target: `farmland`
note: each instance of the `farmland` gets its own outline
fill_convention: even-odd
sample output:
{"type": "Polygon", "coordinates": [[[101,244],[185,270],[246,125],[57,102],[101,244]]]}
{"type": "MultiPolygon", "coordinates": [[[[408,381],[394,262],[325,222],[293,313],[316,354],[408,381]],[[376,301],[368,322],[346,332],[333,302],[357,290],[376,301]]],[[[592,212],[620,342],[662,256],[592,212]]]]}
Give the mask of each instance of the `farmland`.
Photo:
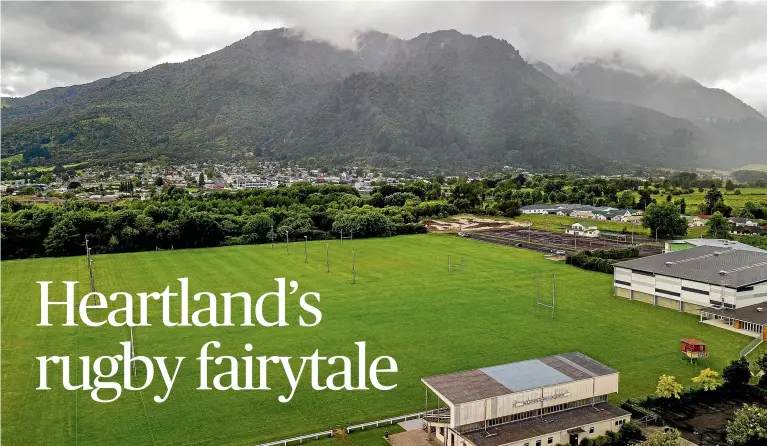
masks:
{"type": "MultiPolygon", "coordinates": [[[[298,281],[301,292],[321,292],[322,323],[312,328],[298,326],[293,317],[287,327],[135,327],[137,355],[186,357],[189,362],[180,372],[168,400],[160,405],[151,398],[164,390],[160,378],[144,392],[125,391],[115,403],[96,404],[86,391],[69,392],[61,389],[61,376],[50,373],[52,391],[38,391],[38,355],[94,356],[119,354],[119,342],[130,339],[127,327],[62,327],[63,313],[53,310],[55,327],[39,327],[40,291],[37,281],[79,280],[78,296],[87,292],[88,274],[84,257],[48,258],[2,262],[3,390],[3,444],[164,444],[169,445],[248,444],[416,411],[424,407],[421,377],[578,350],[621,371],[621,385],[616,400],[652,393],[659,375],[669,373],[685,384],[701,370],[680,358],[677,348],[680,337],[693,337],[707,341],[712,356],[707,366],[721,370],[750,339],[699,323],[695,316],[612,297],[612,277],[545,260],[540,253],[442,235],[419,235],[329,242],[330,272],[326,273],[324,242],[308,242],[308,263],[304,262],[303,243],[290,243],[288,256],[284,245],[246,245],[220,248],[99,255],[94,258],[96,289],[102,293],[160,291],[181,277],[189,277],[191,292],[208,291],[215,293],[246,291],[255,296],[274,290],[275,276],[298,281]],[[243,344],[252,343],[258,355],[309,356],[317,348],[320,353],[356,357],[355,341],[366,341],[370,358],[388,354],[397,360],[399,373],[384,375],[384,384],[398,384],[392,391],[315,391],[303,380],[290,403],[279,403],[276,398],[291,387],[278,369],[268,377],[272,391],[197,391],[200,371],[195,361],[203,344],[212,339],[223,343],[217,354],[244,356],[243,344]],[[539,271],[546,285],[555,272],[558,286],[556,319],[535,314],[535,278],[539,271]],[[447,255],[466,257],[466,272],[447,275],[447,255]],[[357,284],[351,284],[351,249],[356,254],[357,284]]],[[[287,315],[296,315],[299,303],[295,297],[288,302],[287,315]]],[[[192,311],[202,307],[201,302],[190,302],[192,311]]],[[[162,315],[149,313],[155,321],[162,315]]]]}
{"type": "MultiPolygon", "coordinates": [[[[767,188],[739,188],[741,194],[737,195],[732,191],[721,190],[725,204],[732,207],[737,210],[741,208],[745,203],[749,202],[758,203],[767,202],[767,188]]],[[[696,191],[690,194],[673,195],[673,201],[684,198],[687,206],[685,214],[689,215],[695,215],[699,214],[698,205],[704,202],[705,190],[702,192],[696,191]]],[[[658,203],[662,203],[666,201],[666,196],[663,194],[657,194],[652,196],[658,203]]],[[[636,194],[637,199],[640,197],[636,194]]]]}

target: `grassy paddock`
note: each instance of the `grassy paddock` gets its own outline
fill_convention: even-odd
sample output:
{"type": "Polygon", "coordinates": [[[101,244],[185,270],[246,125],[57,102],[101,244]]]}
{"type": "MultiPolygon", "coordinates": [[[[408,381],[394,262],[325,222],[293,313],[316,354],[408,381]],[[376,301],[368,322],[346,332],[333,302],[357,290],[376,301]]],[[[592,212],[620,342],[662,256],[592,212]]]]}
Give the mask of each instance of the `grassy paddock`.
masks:
{"type": "MultiPolygon", "coordinates": [[[[167,402],[158,405],[151,398],[165,389],[158,375],[149,390],[123,393],[117,402],[106,404],[93,403],[88,392],[62,390],[60,369],[50,369],[51,391],[35,391],[39,380],[37,355],[118,355],[118,342],[129,339],[127,327],[37,327],[40,311],[38,280],[79,280],[78,293],[87,293],[88,273],[84,257],[34,259],[2,262],[3,445],[77,444],[84,445],[116,444],[230,445],[249,444],[412,412],[424,407],[421,377],[578,350],[621,371],[621,387],[614,401],[653,392],[659,374],[669,373],[685,384],[702,368],[680,359],[678,339],[691,336],[706,341],[712,354],[708,365],[720,371],[750,339],[699,323],[695,316],[612,297],[611,276],[583,270],[544,259],[539,253],[441,235],[420,235],[330,243],[331,273],[325,273],[324,242],[309,243],[309,262],[304,264],[303,243],[291,243],[289,256],[282,245],[264,245],[95,256],[96,288],[103,293],[160,291],[180,277],[190,277],[191,292],[247,291],[254,297],[275,289],[273,278],[283,277],[300,282],[299,292],[320,291],[323,319],[319,327],[299,327],[297,297],[288,298],[288,327],[245,327],[187,328],[158,326],[134,328],[137,355],[187,357],[167,402]],[[291,402],[280,404],[276,398],[290,388],[281,367],[271,369],[268,382],[273,391],[199,391],[199,347],[211,339],[223,343],[218,355],[259,355],[308,356],[317,348],[322,355],[346,355],[356,362],[356,341],[367,341],[368,359],[389,354],[398,361],[399,373],[382,376],[384,384],[398,384],[394,390],[345,392],[313,391],[305,375],[291,402]],[[541,289],[548,290],[551,272],[557,275],[557,318],[535,314],[535,275],[540,270],[544,279],[541,289]],[[466,273],[447,275],[447,255],[466,256],[466,273]],[[356,250],[357,284],[351,285],[351,249],[356,250]],[[243,350],[246,341],[255,345],[252,354],[243,350]]],[[[326,365],[320,372],[321,379],[338,370],[326,365]]],[[[54,320],[63,323],[63,312],[53,310],[54,320]]],[[[150,318],[159,317],[159,307],[151,307],[150,318]]],[[[192,311],[202,305],[191,301],[192,311]]],[[[213,366],[210,373],[223,371],[213,366]]]]}
{"type": "MultiPolygon", "coordinates": [[[[743,207],[747,202],[760,203],[767,202],[767,188],[739,188],[741,194],[737,195],[732,191],[727,191],[723,188],[720,188],[725,204],[732,207],[737,210],[743,207]]],[[[686,215],[696,215],[700,214],[698,206],[705,201],[705,196],[706,190],[699,192],[696,190],[690,194],[673,195],[672,201],[676,201],[684,197],[686,204],[686,215]]],[[[659,203],[666,203],[666,194],[657,194],[652,196],[659,203]]],[[[635,193],[637,200],[639,199],[639,194],[635,193]]]]}

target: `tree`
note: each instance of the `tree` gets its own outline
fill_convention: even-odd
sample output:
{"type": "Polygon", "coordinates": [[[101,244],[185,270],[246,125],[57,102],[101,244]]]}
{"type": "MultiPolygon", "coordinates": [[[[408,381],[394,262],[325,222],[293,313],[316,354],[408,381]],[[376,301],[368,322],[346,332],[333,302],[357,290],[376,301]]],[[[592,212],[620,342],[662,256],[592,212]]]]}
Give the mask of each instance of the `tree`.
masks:
{"type": "Polygon", "coordinates": [[[619,440],[622,444],[626,445],[645,440],[646,438],[643,433],[640,426],[634,422],[629,422],[622,425],[619,430],[619,440]]]}
{"type": "Polygon", "coordinates": [[[669,429],[666,431],[658,431],[648,437],[647,440],[637,443],[637,446],[679,446],[680,443],[681,435],[677,429],[669,429]]]}
{"type": "Polygon", "coordinates": [[[199,178],[198,181],[198,187],[199,189],[203,189],[205,185],[205,176],[203,172],[200,172],[199,178]]]}
{"type": "Polygon", "coordinates": [[[637,208],[644,210],[651,204],[655,201],[652,197],[652,192],[645,187],[639,191],[640,196],[639,200],[637,204],[637,208]]]}
{"type": "Polygon", "coordinates": [[[619,195],[617,203],[617,207],[624,209],[630,209],[634,208],[636,204],[635,197],[633,191],[627,190],[619,195]]]}
{"type": "Polygon", "coordinates": [[[517,217],[521,215],[521,202],[515,198],[511,200],[506,200],[501,202],[498,206],[499,211],[501,211],[505,217],[513,218],[517,217]]]}
{"type": "Polygon", "coordinates": [[[732,214],[732,207],[729,206],[725,204],[723,200],[718,200],[711,209],[710,212],[712,214],[718,212],[722,214],[726,217],[730,217],[732,214]]]}
{"type": "Polygon", "coordinates": [[[764,208],[760,205],[752,202],[746,202],[742,208],[739,216],[747,218],[752,218],[763,219],[767,218],[767,213],[764,208]],[[746,215],[750,215],[750,217],[746,217],[746,215]]]}
{"type": "Polygon", "coordinates": [[[706,232],[706,236],[712,238],[724,238],[726,239],[730,237],[730,233],[731,225],[727,218],[724,217],[720,212],[716,212],[708,219],[706,232]]]}
{"type": "Polygon", "coordinates": [[[162,177],[156,177],[154,183],[156,187],[161,187],[164,185],[164,181],[162,177]]]}
{"type": "Polygon", "coordinates": [[[649,228],[653,234],[657,234],[657,237],[666,239],[683,236],[687,233],[687,222],[682,218],[676,205],[672,203],[665,203],[663,204],[651,204],[645,212],[642,223],[644,227],[649,228]]]}
{"type": "Polygon", "coordinates": [[[77,181],[71,181],[70,183],[69,181],[67,188],[70,190],[77,189],[81,187],[82,187],[81,183],[77,181]]]}
{"type": "Polygon", "coordinates": [[[710,368],[706,368],[700,372],[700,374],[696,377],[692,378],[692,382],[700,386],[705,391],[712,391],[718,388],[723,384],[723,380],[718,373],[710,368]]]}
{"type": "Polygon", "coordinates": [[[686,212],[686,202],[684,198],[681,198],[674,203],[679,207],[680,213],[680,214],[684,215],[686,212]]]}
{"type": "Polygon", "coordinates": [[[749,382],[751,375],[748,362],[745,358],[741,358],[733,361],[728,366],[724,368],[722,375],[727,384],[734,387],[743,386],[749,382]]]}
{"type": "Polygon", "coordinates": [[[674,376],[663,374],[659,379],[656,389],[655,394],[662,398],[673,398],[680,399],[681,394],[683,390],[683,386],[675,380],[674,376]]]}
{"type": "Polygon", "coordinates": [[[725,188],[727,191],[731,191],[735,190],[735,186],[732,180],[729,179],[726,181],[725,188]]]}
{"type": "Polygon", "coordinates": [[[723,196],[721,192],[716,186],[712,185],[710,189],[705,192],[704,198],[704,202],[700,206],[700,210],[702,214],[706,214],[708,215],[713,214],[714,211],[712,210],[718,201],[723,201],[723,196]]]}
{"type": "Polygon", "coordinates": [[[740,410],[736,411],[734,420],[728,422],[726,430],[726,439],[728,445],[737,446],[752,446],[763,445],[767,443],[767,408],[761,408],[755,405],[745,404],[740,410]]]}

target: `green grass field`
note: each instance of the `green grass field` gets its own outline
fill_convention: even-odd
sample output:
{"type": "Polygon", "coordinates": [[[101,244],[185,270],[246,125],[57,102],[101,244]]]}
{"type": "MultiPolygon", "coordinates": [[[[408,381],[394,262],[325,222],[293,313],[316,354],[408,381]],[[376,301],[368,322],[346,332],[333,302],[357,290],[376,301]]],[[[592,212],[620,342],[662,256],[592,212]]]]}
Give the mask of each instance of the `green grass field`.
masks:
{"type": "MultiPolygon", "coordinates": [[[[87,293],[88,271],[84,257],[37,259],[2,262],[2,410],[3,416],[2,443],[6,445],[78,444],[244,445],[417,411],[424,407],[421,377],[578,350],[621,371],[620,393],[613,400],[653,393],[659,374],[672,373],[685,385],[702,368],[680,359],[678,339],[691,336],[706,341],[712,354],[708,365],[720,371],[751,339],[697,322],[697,317],[612,296],[612,277],[544,259],[539,253],[447,236],[421,235],[330,243],[331,273],[325,273],[324,242],[309,243],[309,263],[304,264],[303,243],[292,243],[289,257],[281,244],[272,249],[267,245],[94,256],[96,287],[101,293],[159,291],[170,285],[176,289],[178,277],[190,277],[191,292],[247,291],[255,297],[273,289],[275,276],[299,281],[299,292],[321,292],[322,323],[314,328],[298,327],[298,299],[288,299],[288,327],[244,327],[186,328],[158,326],[134,328],[137,355],[187,357],[167,402],[158,405],[151,398],[165,388],[158,376],[151,388],[141,392],[125,391],[117,402],[106,404],[93,403],[88,392],[62,390],[60,369],[50,368],[51,391],[36,391],[39,379],[37,355],[98,356],[120,354],[118,342],[129,339],[127,327],[39,327],[40,291],[36,281],[80,280],[79,295],[87,293]],[[281,404],[276,397],[290,389],[281,367],[269,374],[271,391],[197,391],[199,376],[198,357],[201,346],[210,339],[223,342],[218,354],[308,356],[317,348],[323,355],[346,355],[356,361],[356,341],[367,341],[368,359],[387,354],[398,360],[399,374],[382,375],[384,384],[398,384],[394,391],[313,391],[304,378],[290,403],[281,404]],[[535,275],[541,270],[544,290],[553,271],[557,278],[557,318],[535,313],[535,275]],[[447,275],[447,255],[466,256],[466,273],[447,275]],[[356,250],[358,284],[351,284],[350,249],[356,250]],[[247,341],[255,346],[251,354],[242,349],[247,341]]],[[[362,434],[350,444],[373,444],[380,440],[381,431],[362,434]]],[[[64,321],[62,312],[53,311],[59,324],[64,321]]],[[[151,317],[160,317],[158,306],[151,317]]]]}
{"type": "MultiPolygon", "coordinates": [[[[767,188],[739,188],[742,194],[738,195],[728,190],[720,189],[723,194],[725,204],[732,207],[737,210],[743,207],[747,202],[760,203],[767,202],[767,188]]],[[[686,215],[695,215],[699,214],[698,205],[704,202],[705,192],[700,192],[696,191],[690,194],[674,195],[671,201],[676,201],[684,197],[686,204],[686,215]]],[[[652,196],[659,203],[666,203],[666,196],[662,194],[658,194],[652,196]]],[[[639,198],[638,192],[636,195],[637,199],[639,198]]]]}

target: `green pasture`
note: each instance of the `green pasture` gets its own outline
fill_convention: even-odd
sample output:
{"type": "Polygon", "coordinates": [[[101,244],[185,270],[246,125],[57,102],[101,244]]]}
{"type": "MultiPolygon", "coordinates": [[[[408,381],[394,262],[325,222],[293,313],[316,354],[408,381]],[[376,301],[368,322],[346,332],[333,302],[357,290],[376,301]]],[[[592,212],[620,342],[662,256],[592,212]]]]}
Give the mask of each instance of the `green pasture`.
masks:
{"type": "MultiPolygon", "coordinates": [[[[40,327],[40,288],[36,281],[53,281],[51,299],[64,300],[62,280],[78,281],[78,297],[88,292],[88,272],[85,257],[49,258],[2,262],[2,444],[7,445],[101,445],[105,444],[166,445],[245,445],[409,413],[424,408],[422,377],[578,350],[620,371],[620,392],[612,398],[614,402],[654,392],[658,376],[670,373],[686,386],[702,367],[683,361],[677,348],[681,337],[695,337],[708,343],[711,356],[708,366],[720,371],[751,339],[699,323],[696,316],[613,297],[611,275],[586,271],[546,259],[538,253],[439,234],[329,242],[330,273],[326,273],[325,242],[308,242],[308,263],[304,261],[304,243],[290,243],[288,255],[283,244],[102,255],[94,256],[95,288],[106,295],[119,291],[133,293],[178,289],[177,278],[188,277],[191,292],[248,292],[253,298],[276,289],[273,278],[282,277],[299,282],[299,292],[287,298],[287,327],[167,327],[161,324],[161,306],[149,302],[150,327],[134,327],[136,354],[150,356],[186,357],[170,395],[165,403],[155,403],[152,396],[165,391],[158,372],[154,384],[144,391],[126,391],[113,403],[94,403],[88,391],[63,391],[60,365],[49,364],[50,391],[36,390],[40,378],[37,357],[57,355],[92,356],[121,354],[119,342],[130,339],[128,327],[63,327],[64,309],[52,308],[53,327],[40,327]],[[274,364],[268,374],[270,391],[196,391],[200,380],[198,358],[201,346],[212,339],[223,343],[213,354],[238,356],[310,356],[317,348],[322,356],[345,355],[356,365],[356,341],[366,341],[368,361],[385,354],[397,359],[398,373],[381,375],[381,383],[398,386],[390,391],[313,391],[308,375],[303,377],[291,402],[281,404],[276,398],[290,389],[282,367],[274,364]],[[307,292],[321,293],[322,322],[316,327],[299,327],[298,295],[307,292]],[[543,290],[550,290],[551,275],[556,274],[556,318],[535,312],[536,275],[541,273],[543,290]],[[466,272],[447,274],[447,255],[466,258],[466,272]],[[356,254],[357,284],[351,284],[351,250],[356,254]],[[243,350],[246,343],[253,344],[253,352],[243,350]]],[[[325,440],[326,444],[371,444],[383,435],[380,429],[344,439],[325,440]]],[[[122,305],[120,300],[109,303],[110,309],[88,311],[96,320],[122,305]]],[[[321,381],[340,368],[326,364],[320,367],[321,381]]],[[[243,313],[239,298],[233,308],[234,321],[243,313]]],[[[82,382],[82,370],[73,371],[72,382],[82,382]]],[[[209,380],[224,367],[211,365],[209,380]]],[[[192,312],[208,303],[190,301],[192,312]]],[[[267,315],[277,314],[273,304],[266,305],[267,315]]]]}

